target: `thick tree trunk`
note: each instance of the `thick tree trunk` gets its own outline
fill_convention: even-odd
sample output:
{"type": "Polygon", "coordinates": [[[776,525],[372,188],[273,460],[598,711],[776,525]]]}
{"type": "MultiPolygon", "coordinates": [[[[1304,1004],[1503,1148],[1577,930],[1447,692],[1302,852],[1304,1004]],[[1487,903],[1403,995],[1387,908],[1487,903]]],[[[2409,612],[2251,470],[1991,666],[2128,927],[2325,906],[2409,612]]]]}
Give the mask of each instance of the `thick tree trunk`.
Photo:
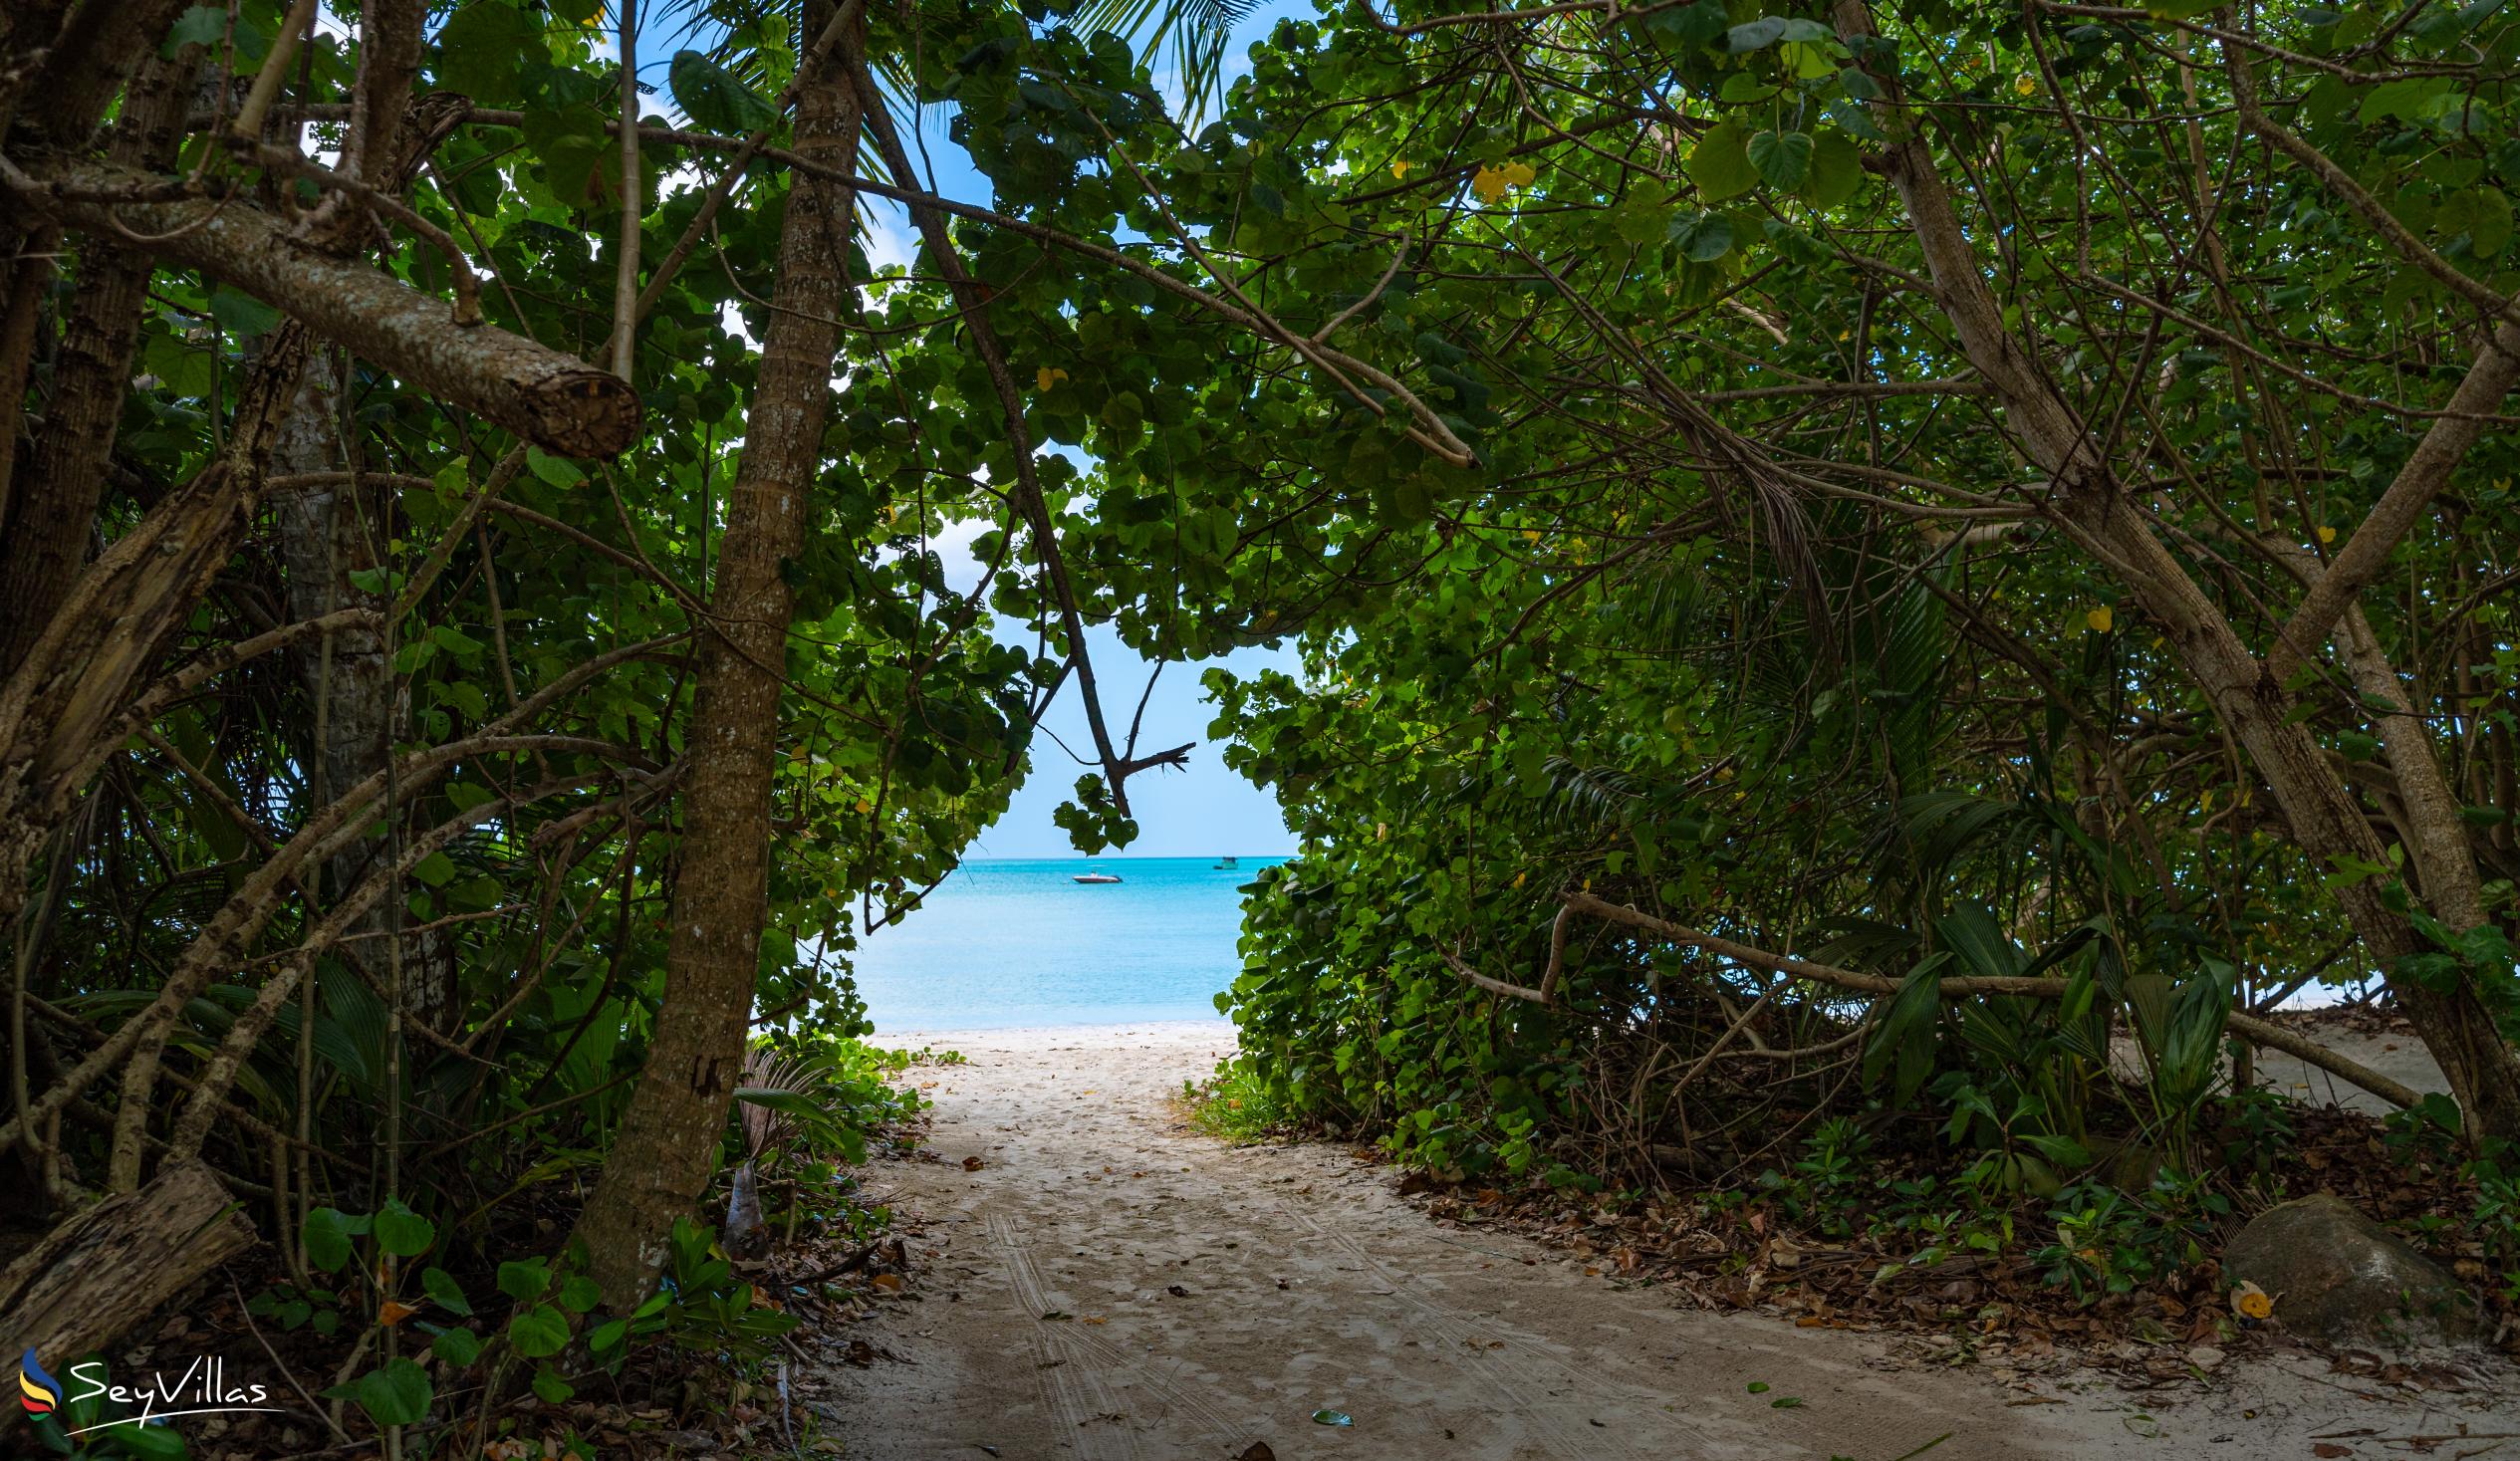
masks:
{"type": "MultiPolygon", "coordinates": [[[[118,245],[109,234],[86,238],[42,425],[14,489],[0,494],[0,681],[11,674],[66,596],[83,567],[129,383],[151,261],[146,255],[118,245]]],[[[149,62],[136,75],[115,126],[110,155],[118,162],[153,171],[172,163],[186,99],[183,81],[198,65],[195,47],[170,60],[149,62]]]]}
{"type": "MultiPolygon", "coordinates": [[[[693,1213],[710,1177],[743,1063],[766,911],[770,804],[791,598],[780,569],[801,550],[807,505],[822,461],[841,312],[846,308],[854,191],[843,181],[854,169],[861,118],[844,56],[832,55],[798,94],[795,149],[831,170],[794,173],[781,238],[777,284],[726,529],[696,689],[681,851],[672,890],[665,996],[648,1058],[600,1182],[577,1227],[608,1305],[627,1312],[654,1282],[672,1222],[693,1213]]],[[[828,0],[809,0],[803,33],[817,34],[832,12],[828,0]]]]}

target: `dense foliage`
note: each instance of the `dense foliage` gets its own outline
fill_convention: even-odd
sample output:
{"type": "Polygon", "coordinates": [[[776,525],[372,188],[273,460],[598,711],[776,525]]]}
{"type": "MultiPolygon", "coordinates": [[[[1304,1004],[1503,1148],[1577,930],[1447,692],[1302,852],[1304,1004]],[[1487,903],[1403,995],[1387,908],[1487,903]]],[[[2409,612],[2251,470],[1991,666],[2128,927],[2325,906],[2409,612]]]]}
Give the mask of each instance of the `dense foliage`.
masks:
{"type": "MultiPolygon", "coordinates": [[[[160,1255],[168,1295],[255,1232],[282,1240],[290,1294],[385,1361],[344,1379],[388,1434],[452,1435],[451,1376],[493,1398],[581,1337],[602,1356],[676,1328],[649,1292],[706,1296],[735,1349],[759,1337],[690,1222],[722,1167],[744,1237],[772,1141],[731,1107],[812,1122],[814,1162],[889,1116],[845,972],[855,938],[910,910],[1033,768],[1032,728],[1057,694],[1084,700],[1092,737],[1065,824],[1089,851],[1133,837],[1128,780],[1179,754],[1143,750],[1082,650],[1090,623],[1166,663],[1292,638],[1307,673],[1211,681],[1236,767],[1279,788],[1307,854],[1263,882],[1235,991],[1248,1087],[1269,1108],[1375,1129],[1415,1161],[1619,1188],[1849,1158],[1879,1131],[1963,1152],[1980,1186],[2043,1196],[2167,1182],[2185,1235],[2253,1106],[2220,1098],[2224,1054],[2288,1037],[2256,1016],[2310,981],[2384,988],[2448,1074],[2447,1099],[2310,1055],[2458,1137],[2488,1192],[2520,1119],[2514,605],[2513,73],[2520,23],[2492,6],[2083,7],[1581,0],[1514,13],[1337,2],[1281,24],[1221,97],[1212,43],[1233,5],[713,5],[647,17],[677,50],[646,102],[621,75],[639,23],[507,0],[370,0],[338,27],[294,5],[37,0],[1,24],[0,917],[9,925],[11,1214],[54,1251],[198,1189],[243,1205],[160,1255]],[[464,1274],[513,1277],[504,1336],[412,1384],[397,1324],[468,1333],[464,1274]],[[941,107],[990,196],[940,198],[903,120],[941,107]],[[870,268],[859,208],[905,201],[920,247],[910,270],[870,268]],[[806,1093],[768,1080],[755,1045],[846,1072],[806,1093]],[[949,583],[936,535],[976,526],[977,587],[949,583]],[[1199,96],[1198,117],[1156,87],[1141,41],[1199,96]]],[[[80,1350],[124,1324],[72,1288],[0,1292],[80,1350]]]]}
{"type": "Polygon", "coordinates": [[[1293,1110],[1377,1129],[1416,1161],[1630,1185],[1792,1167],[1831,1111],[1914,1116],[2011,1190],[2050,1194],[2082,1174],[2222,1176],[2217,1090],[2228,1011],[2264,1010],[2307,985],[2387,985],[2442,1058],[2489,1158],[2514,1128],[2493,1114],[2520,1015],[2513,965],[2514,505],[2506,418],[2510,141],[2502,87],[2520,32],[2491,10],[2274,7],[2238,23],[2202,8],[1889,6],[1763,17],[1704,4],[1488,22],[1402,6],[1396,29],[1349,11],[1282,27],[1234,102],[1255,184],[1230,236],[1298,333],[1337,316],[1357,352],[1428,387],[1482,458],[1465,474],[1388,443],[1364,411],[1315,414],[1309,478],[1226,470],[1213,502],[1251,493],[1246,525],[1301,509],[1310,528],[1238,545],[1234,601],[1304,617],[1309,676],[1220,684],[1238,766],[1277,785],[1309,852],[1262,885],[1233,996],[1249,1078],[1293,1110]],[[2035,994],[1965,993],[1962,981],[2029,977],[2035,994]],[[2302,607],[2349,575],[2357,589],[2303,623],[2302,607]],[[2462,1020],[2486,1079],[2457,1077],[2462,1020]],[[2106,1158],[2133,1145],[2162,1158],[2131,1172],[2106,1158]]]}

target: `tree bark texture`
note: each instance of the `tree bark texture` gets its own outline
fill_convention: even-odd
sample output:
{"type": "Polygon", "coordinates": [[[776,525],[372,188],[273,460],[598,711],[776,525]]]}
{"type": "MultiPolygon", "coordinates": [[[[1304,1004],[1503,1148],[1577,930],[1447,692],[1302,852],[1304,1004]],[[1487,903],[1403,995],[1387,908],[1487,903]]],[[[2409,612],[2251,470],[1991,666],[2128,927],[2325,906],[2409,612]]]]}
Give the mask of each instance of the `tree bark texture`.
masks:
{"type": "MultiPolygon", "coordinates": [[[[673,1221],[693,1213],[712,1172],[743,1063],[766,915],[770,804],[791,599],[781,566],[801,550],[807,505],[822,461],[841,312],[846,308],[855,191],[844,180],[853,169],[862,120],[844,55],[824,55],[796,105],[796,149],[832,169],[793,176],[781,237],[778,281],[727,521],[698,677],[683,814],[683,843],[672,889],[665,993],[646,1063],[602,1178],[577,1227],[608,1305],[622,1312],[635,1306],[654,1282],[673,1221]]],[[[814,0],[805,11],[804,34],[816,34],[831,14],[829,0],[814,0]]]]}
{"type": "Polygon", "coordinates": [[[640,404],[634,388],[608,371],[491,325],[458,326],[448,303],[362,262],[329,254],[300,241],[283,222],[240,200],[179,197],[172,200],[125,201],[162,197],[173,185],[140,172],[104,163],[72,162],[51,168],[11,190],[16,203],[62,226],[112,238],[121,230],[150,238],[149,251],[164,261],[210,273],[410,383],[558,455],[608,457],[627,449],[639,433],[640,404]]]}
{"type": "MultiPolygon", "coordinates": [[[[83,569],[129,383],[151,259],[99,234],[85,240],[42,424],[23,467],[0,499],[0,681],[12,674],[83,569]]],[[[174,60],[147,62],[135,77],[115,126],[109,154],[116,162],[154,171],[173,162],[188,93],[184,81],[197,64],[197,53],[189,47],[174,60]]]]}
{"type": "Polygon", "coordinates": [[[79,1356],[99,1348],[256,1240],[253,1228],[206,1166],[196,1162],[171,1162],[144,1188],[101,1202],[61,1225],[0,1275],[0,1342],[13,1354],[32,1348],[44,1358],[79,1356]]]}

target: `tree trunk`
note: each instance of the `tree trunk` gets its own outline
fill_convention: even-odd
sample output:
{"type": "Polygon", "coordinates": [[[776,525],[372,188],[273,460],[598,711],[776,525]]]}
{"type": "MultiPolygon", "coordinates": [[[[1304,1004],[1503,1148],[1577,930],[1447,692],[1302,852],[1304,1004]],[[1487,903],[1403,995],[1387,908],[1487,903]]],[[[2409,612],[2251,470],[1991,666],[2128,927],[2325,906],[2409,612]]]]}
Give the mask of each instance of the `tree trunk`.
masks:
{"type": "MultiPolygon", "coordinates": [[[[2101,447],[2036,360],[2008,328],[1914,119],[1898,116],[1894,79],[1879,79],[1890,89],[1894,140],[1885,150],[1883,170],[1900,196],[1927,265],[1934,297],[1969,359],[2002,399],[2010,433],[2056,484],[2053,512],[2068,533],[2107,562],[2162,630],[2166,649],[2200,688],[2266,781],[2302,850],[2333,868],[2348,859],[2387,866],[2386,849],[2309,729],[2294,718],[2295,701],[2155,534],[2148,515],[2120,486],[2101,447]]],[[[2426,949],[2411,920],[2389,905],[2378,877],[2339,888],[2339,902],[2450,1086],[2470,1137],[2520,1138],[2520,1055],[2500,1036],[2472,978],[2458,970],[2434,988],[2399,973],[2402,959],[2426,949]]],[[[1872,33],[1866,0],[1840,0],[1841,33],[1872,33]]]]}
{"type": "MultiPolygon", "coordinates": [[[[791,600],[781,567],[801,550],[807,503],[822,461],[841,312],[846,308],[854,190],[842,180],[854,170],[861,119],[844,54],[825,56],[798,96],[795,150],[831,169],[793,173],[781,239],[776,288],[727,523],[697,682],[681,849],[672,888],[665,996],[646,1063],[604,1173],[577,1227],[608,1305],[625,1312],[640,1301],[655,1279],[673,1221],[693,1213],[710,1177],[741,1071],[766,915],[769,815],[791,600]]],[[[830,0],[808,0],[803,33],[815,35],[832,15],[830,0]]],[[[855,54],[855,37],[838,51],[855,54]]]]}
{"type": "MultiPolygon", "coordinates": [[[[10,675],[65,598],[84,565],[126,395],[152,261],[145,254],[117,245],[109,233],[84,239],[77,267],[77,283],[59,351],[43,426],[14,488],[0,495],[0,681],[10,675]]],[[[109,155],[118,162],[155,172],[172,164],[187,95],[182,81],[197,67],[197,49],[188,47],[173,60],[149,62],[136,75],[115,127],[109,155]]]]}
{"type": "MultiPolygon", "coordinates": [[[[348,609],[369,609],[377,617],[297,646],[291,658],[310,710],[302,762],[316,781],[312,805],[319,806],[383,769],[404,711],[391,671],[382,625],[392,606],[384,594],[360,590],[351,575],[380,566],[379,544],[395,536],[395,494],[370,482],[352,488],[350,455],[343,445],[337,365],[322,351],[310,359],[273,455],[275,477],[317,481],[272,494],[290,620],[309,620],[348,609]]],[[[405,934],[401,944],[405,1014],[444,1035],[455,1017],[450,941],[438,931],[405,934]]],[[[323,869],[321,892],[327,904],[381,861],[389,845],[379,826],[375,833],[330,858],[323,869]]],[[[342,949],[342,957],[364,961],[381,985],[378,938],[361,937],[342,949]]],[[[379,899],[352,932],[356,935],[382,935],[391,920],[391,902],[379,899]]],[[[397,807],[393,814],[409,823],[410,809],[397,807]]]]}

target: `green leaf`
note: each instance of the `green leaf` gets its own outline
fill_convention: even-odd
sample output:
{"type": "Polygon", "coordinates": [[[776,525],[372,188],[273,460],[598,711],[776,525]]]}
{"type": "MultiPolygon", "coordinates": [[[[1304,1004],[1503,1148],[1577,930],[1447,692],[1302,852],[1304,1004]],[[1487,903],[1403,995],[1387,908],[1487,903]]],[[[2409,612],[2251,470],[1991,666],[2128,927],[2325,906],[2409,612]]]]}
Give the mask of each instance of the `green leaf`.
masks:
{"type": "Polygon", "coordinates": [[[731,135],[747,135],[774,125],[778,113],[739,77],[698,52],[684,49],[673,56],[668,73],[669,88],[679,109],[701,129],[731,135]]]}
{"type": "Polygon", "coordinates": [[[369,1220],[365,1215],[353,1217],[329,1206],[311,1210],[302,1223],[301,1238],[310,1264],[321,1272],[334,1272],[349,1262],[353,1253],[353,1238],[369,1231],[369,1220]]]}
{"type": "Polygon", "coordinates": [[[583,1275],[571,1275],[563,1280],[559,1295],[560,1303],[571,1312],[585,1314],[592,1312],[601,1301],[601,1290],[594,1280],[583,1275]]]}
{"type": "Polygon", "coordinates": [[[1710,210],[1674,215],[1669,228],[1669,237],[1691,262],[1705,263],[1720,258],[1731,250],[1734,240],[1733,228],[1729,218],[1710,210]]]}
{"type": "Polygon", "coordinates": [[[171,60],[181,48],[187,46],[215,46],[223,43],[227,34],[228,12],[224,6],[195,5],[189,8],[178,18],[161,47],[160,56],[171,60]]]}
{"type": "Polygon", "coordinates": [[[424,1252],[434,1243],[436,1232],[433,1222],[414,1212],[398,1198],[388,1198],[375,1217],[374,1229],[378,1245],[385,1253],[398,1257],[414,1257],[424,1252]]]}
{"type": "Polygon", "coordinates": [[[507,1328],[508,1338],[519,1354],[531,1358],[544,1357],[558,1352],[569,1343],[570,1328],[567,1318],[556,1308],[548,1304],[536,1304],[519,1312],[510,1319],[507,1328]]]}
{"type": "Polygon", "coordinates": [[[1808,172],[1799,190],[1799,195],[1816,209],[1828,209],[1846,202],[1858,192],[1864,179],[1861,153],[1851,137],[1835,127],[1820,131],[1814,137],[1808,172]]]}
{"type": "Polygon", "coordinates": [[[475,1313],[472,1305],[455,1279],[440,1268],[432,1266],[424,1269],[421,1275],[422,1290],[431,1301],[452,1314],[469,1317],[475,1313]]]}
{"type": "Polygon", "coordinates": [[[417,1424],[425,1415],[434,1392],[430,1379],[416,1362],[406,1357],[396,1357],[356,1380],[352,1393],[363,1409],[380,1426],[417,1424]]]}
{"type": "Polygon", "coordinates": [[[1718,202],[1748,192],[1756,185],[1759,176],[1746,153],[1747,133],[1737,122],[1727,122],[1716,124],[1701,136],[1687,163],[1688,176],[1697,186],[1704,202],[1718,202]]]}
{"type": "Polygon", "coordinates": [[[410,874],[417,880],[429,886],[442,886],[456,875],[458,869],[451,859],[441,852],[431,853],[414,864],[410,874]]]}
{"type": "Polygon", "coordinates": [[[511,105],[524,101],[519,79],[523,65],[547,63],[549,55],[541,19],[504,0],[474,0],[457,11],[438,33],[434,75],[438,87],[464,94],[487,106],[511,105]]]}
{"type": "Polygon", "coordinates": [[[576,1394],[574,1389],[551,1365],[545,1364],[538,1367],[531,1381],[531,1386],[538,1397],[551,1404],[561,1404],[576,1394]]]}
{"type": "Polygon", "coordinates": [[[542,1259],[525,1261],[504,1261],[499,1267],[496,1279],[497,1286],[501,1292],[516,1300],[527,1301],[539,1298],[549,1287],[551,1279],[549,1268],[542,1259]]]}
{"type": "Polygon", "coordinates": [[[115,1425],[100,1437],[114,1450],[141,1461],[186,1461],[190,1454],[180,1433],[165,1425],[115,1425]]]}
{"type": "Polygon", "coordinates": [[[619,152],[608,132],[606,116],[590,104],[577,103],[562,107],[528,108],[520,123],[530,152],[542,162],[552,195],[563,204],[576,208],[598,200],[611,184],[607,164],[618,161],[619,152]]]}
{"type": "Polygon", "coordinates": [[[442,1331],[432,1339],[431,1350],[443,1364],[459,1369],[469,1367],[478,1357],[483,1346],[480,1338],[468,1329],[455,1328],[442,1331]]]}
{"type": "Polygon", "coordinates": [[[1799,131],[1761,131],[1749,137],[1746,143],[1747,159],[1759,175],[1776,189],[1789,191],[1799,186],[1809,171],[1814,148],[1812,136],[1799,131]]]}
{"type": "Polygon", "coordinates": [[[1737,55],[1755,52],[1784,38],[1787,22],[1783,17],[1767,17],[1758,20],[1731,27],[1725,36],[1725,50],[1737,55]]]}
{"type": "Polygon", "coordinates": [[[220,287],[211,294],[209,312],[214,320],[229,337],[240,340],[258,337],[277,327],[282,317],[280,311],[233,288],[220,287]]]}
{"type": "Polygon", "coordinates": [[[1647,10],[1641,17],[1645,30],[1659,43],[1683,52],[1693,52],[1726,33],[1728,18],[1721,0],[1697,0],[1691,4],[1647,10]]]}

